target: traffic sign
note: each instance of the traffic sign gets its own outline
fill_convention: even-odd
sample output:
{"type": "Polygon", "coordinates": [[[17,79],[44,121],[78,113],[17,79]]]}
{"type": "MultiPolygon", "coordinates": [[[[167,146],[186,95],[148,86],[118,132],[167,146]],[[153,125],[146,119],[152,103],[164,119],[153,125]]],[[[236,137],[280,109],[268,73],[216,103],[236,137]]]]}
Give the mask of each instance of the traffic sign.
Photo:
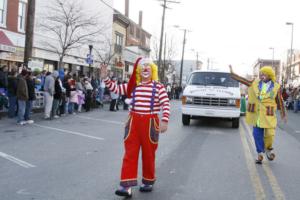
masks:
{"type": "Polygon", "coordinates": [[[89,64],[93,64],[93,55],[89,54],[87,54],[86,63],[89,64]]]}

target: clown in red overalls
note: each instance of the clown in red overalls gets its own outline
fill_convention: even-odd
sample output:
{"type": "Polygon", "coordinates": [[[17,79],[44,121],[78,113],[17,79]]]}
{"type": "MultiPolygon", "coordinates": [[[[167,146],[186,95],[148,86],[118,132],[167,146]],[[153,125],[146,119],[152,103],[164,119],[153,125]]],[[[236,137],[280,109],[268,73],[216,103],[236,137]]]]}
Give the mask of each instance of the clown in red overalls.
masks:
{"type": "Polygon", "coordinates": [[[167,93],[163,85],[158,82],[157,66],[148,58],[140,58],[135,62],[133,73],[128,84],[117,85],[107,77],[107,66],[101,66],[100,75],[106,85],[111,91],[129,97],[125,100],[130,106],[130,112],[128,120],[125,127],[125,134],[124,139],[125,153],[123,159],[121,174],[120,188],[114,193],[119,196],[132,197],[132,187],[137,185],[138,161],[140,149],[142,150],[142,185],[139,187],[141,192],[151,192],[156,179],[155,174],[155,154],[158,144],[159,133],[167,131],[170,111],[170,106],[167,93]],[[161,123],[158,115],[162,109],[162,116],[161,123]]]}

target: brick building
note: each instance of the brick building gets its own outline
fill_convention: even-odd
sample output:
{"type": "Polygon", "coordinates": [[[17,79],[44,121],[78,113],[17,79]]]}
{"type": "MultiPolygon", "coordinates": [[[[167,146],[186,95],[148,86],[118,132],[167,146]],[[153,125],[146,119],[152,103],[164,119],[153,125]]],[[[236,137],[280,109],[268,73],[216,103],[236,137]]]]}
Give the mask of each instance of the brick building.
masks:
{"type": "Polygon", "coordinates": [[[23,61],[24,54],[25,36],[25,28],[26,22],[25,24],[27,5],[27,0],[0,0],[0,66],[7,65],[10,69],[21,65],[23,61]]]}

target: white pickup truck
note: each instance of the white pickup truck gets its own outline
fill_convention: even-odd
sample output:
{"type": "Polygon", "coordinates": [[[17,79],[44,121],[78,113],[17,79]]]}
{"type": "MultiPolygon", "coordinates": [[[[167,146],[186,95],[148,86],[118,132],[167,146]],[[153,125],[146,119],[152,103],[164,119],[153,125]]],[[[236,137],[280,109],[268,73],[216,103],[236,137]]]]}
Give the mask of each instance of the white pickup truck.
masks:
{"type": "Polygon", "coordinates": [[[232,128],[239,128],[240,108],[240,99],[241,97],[239,83],[235,80],[230,77],[230,73],[226,72],[210,71],[193,71],[189,77],[185,88],[183,92],[182,99],[182,121],[183,125],[190,125],[190,119],[195,119],[199,117],[229,118],[232,122],[232,128]]]}

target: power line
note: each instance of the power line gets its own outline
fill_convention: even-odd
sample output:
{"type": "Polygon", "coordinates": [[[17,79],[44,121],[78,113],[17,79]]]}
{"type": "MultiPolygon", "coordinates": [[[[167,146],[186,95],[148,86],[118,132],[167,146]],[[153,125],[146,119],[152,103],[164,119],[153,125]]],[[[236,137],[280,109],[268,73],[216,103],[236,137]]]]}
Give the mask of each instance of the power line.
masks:
{"type": "Polygon", "coordinates": [[[100,0],[101,2],[113,10],[115,9],[106,2],[104,0],[100,0]]]}

